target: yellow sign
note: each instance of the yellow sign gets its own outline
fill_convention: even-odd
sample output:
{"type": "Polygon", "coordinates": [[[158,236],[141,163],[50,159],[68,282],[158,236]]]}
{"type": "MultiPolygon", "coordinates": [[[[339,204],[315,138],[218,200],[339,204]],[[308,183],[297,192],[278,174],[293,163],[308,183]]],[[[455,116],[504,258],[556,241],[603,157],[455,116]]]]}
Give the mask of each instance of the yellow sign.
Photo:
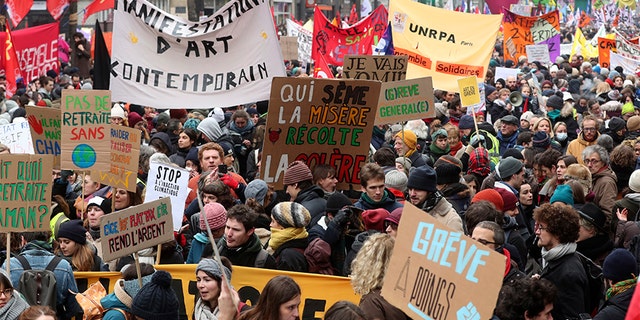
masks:
{"type": "MultiPolygon", "coordinates": [[[[352,289],[349,278],[343,277],[329,276],[307,273],[301,273],[233,266],[232,285],[238,292],[242,301],[249,305],[256,305],[261,291],[269,280],[278,275],[286,275],[292,277],[302,289],[300,311],[300,319],[324,318],[324,313],[331,305],[340,300],[348,300],[358,305],[360,298],[352,289]]],[[[185,265],[159,265],[153,266],[158,270],[164,270],[170,272],[173,279],[172,288],[177,295],[180,303],[179,311],[180,319],[192,317],[197,296],[195,274],[196,264],[187,264],[185,265]]],[[[74,276],[78,285],[79,292],[84,292],[90,284],[100,280],[109,293],[113,292],[114,285],[121,276],[120,272],[75,272],[74,276]]]]}
{"type": "Polygon", "coordinates": [[[458,79],[458,83],[461,101],[463,106],[468,107],[477,104],[481,102],[479,90],[478,85],[478,80],[476,76],[472,76],[464,78],[458,79]]]}
{"type": "Polygon", "coordinates": [[[496,38],[502,19],[502,15],[481,15],[445,10],[409,0],[395,0],[390,2],[389,13],[389,19],[392,25],[395,55],[408,55],[407,79],[432,76],[434,88],[454,92],[458,91],[457,78],[475,75],[483,83],[496,38]],[[465,21],[465,23],[451,23],[456,21],[465,21]]]}

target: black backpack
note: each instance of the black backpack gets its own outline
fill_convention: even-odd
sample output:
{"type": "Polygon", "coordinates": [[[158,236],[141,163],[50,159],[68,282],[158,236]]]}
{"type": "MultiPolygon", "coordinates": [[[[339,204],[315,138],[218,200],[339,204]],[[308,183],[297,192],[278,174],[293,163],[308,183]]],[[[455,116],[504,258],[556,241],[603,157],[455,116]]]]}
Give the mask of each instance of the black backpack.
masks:
{"type": "Polygon", "coordinates": [[[593,314],[598,310],[600,302],[604,293],[604,277],[602,272],[602,268],[595,263],[590,259],[579,252],[576,252],[584,269],[587,277],[589,292],[585,293],[585,306],[588,313],[593,314]]]}
{"type": "Polygon", "coordinates": [[[17,289],[24,297],[27,302],[32,306],[37,305],[44,306],[48,306],[55,310],[57,305],[57,281],[55,277],[54,271],[57,266],[62,260],[62,258],[55,256],[46,267],[44,270],[33,270],[25,257],[21,255],[17,255],[16,258],[20,263],[24,270],[20,277],[17,289]]]}

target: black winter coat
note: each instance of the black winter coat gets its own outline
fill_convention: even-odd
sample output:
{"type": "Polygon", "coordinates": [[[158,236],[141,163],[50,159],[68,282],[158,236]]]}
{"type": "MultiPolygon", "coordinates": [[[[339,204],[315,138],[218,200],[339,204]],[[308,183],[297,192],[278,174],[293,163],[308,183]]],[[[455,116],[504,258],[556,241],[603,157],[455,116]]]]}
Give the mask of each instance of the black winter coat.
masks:
{"type": "Polygon", "coordinates": [[[621,293],[615,295],[605,302],[593,320],[624,320],[633,295],[636,288],[635,286],[621,293]]]}
{"type": "Polygon", "coordinates": [[[323,217],[326,210],[326,199],[324,199],[324,191],[319,187],[314,185],[304,190],[301,190],[294,200],[295,202],[300,204],[306,208],[309,212],[311,217],[310,223],[306,227],[308,231],[312,226],[317,224],[321,217],[323,217]]]}
{"type": "Polygon", "coordinates": [[[548,262],[547,266],[542,270],[541,277],[550,281],[557,287],[557,294],[552,313],[554,319],[575,319],[579,318],[579,314],[587,312],[585,304],[589,291],[587,276],[583,266],[577,253],[572,253],[548,262]]]}
{"type": "Polygon", "coordinates": [[[301,272],[308,272],[308,264],[304,255],[304,251],[308,245],[308,238],[296,239],[288,241],[280,245],[273,255],[276,261],[276,265],[278,270],[301,272]]]}

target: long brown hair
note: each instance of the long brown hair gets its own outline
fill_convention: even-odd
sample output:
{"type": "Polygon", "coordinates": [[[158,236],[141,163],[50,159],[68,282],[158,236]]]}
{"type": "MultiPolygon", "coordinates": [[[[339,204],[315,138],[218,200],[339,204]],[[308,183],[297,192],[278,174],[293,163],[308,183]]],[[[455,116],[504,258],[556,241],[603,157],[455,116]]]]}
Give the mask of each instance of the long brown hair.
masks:
{"type": "Polygon", "coordinates": [[[278,320],[280,317],[280,306],[300,295],[301,291],[299,286],[291,277],[281,275],[273,278],[266,284],[260,295],[258,302],[255,307],[241,314],[238,320],[278,320]]]}

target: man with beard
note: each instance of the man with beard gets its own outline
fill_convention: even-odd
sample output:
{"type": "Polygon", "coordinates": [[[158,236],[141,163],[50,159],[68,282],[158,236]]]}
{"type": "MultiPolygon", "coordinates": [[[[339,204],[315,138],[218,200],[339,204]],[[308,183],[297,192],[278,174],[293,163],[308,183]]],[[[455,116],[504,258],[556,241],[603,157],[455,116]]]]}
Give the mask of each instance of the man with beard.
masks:
{"type": "Polygon", "coordinates": [[[501,118],[501,123],[500,132],[498,132],[497,138],[500,144],[499,149],[500,155],[503,155],[507,149],[516,147],[517,143],[518,132],[520,120],[512,115],[508,115],[501,118]]]}
{"type": "Polygon", "coordinates": [[[512,76],[507,76],[506,82],[506,86],[511,92],[518,91],[518,85],[517,81],[516,76],[510,75],[512,76]]]}
{"type": "Polygon", "coordinates": [[[600,134],[598,129],[599,127],[596,118],[591,115],[587,115],[589,116],[585,116],[581,125],[581,132],[576,139],[570,142],[567,147],[567,154],[572,155],[577,159],[580,164],[585,164],[582,155],[583,150],[589,146],[595,145],[600,134]]]}
{"type": "Polygon", "coordinates": [[[411,203],[432,216],[437,220],[455,231],[464,232],[461,218],[451,204],[443,196],[437,188],[437,175],[434,169],[425,164],[424,166],[413,169],[410,173],[408,181],[409,199],[411,203]]]}

